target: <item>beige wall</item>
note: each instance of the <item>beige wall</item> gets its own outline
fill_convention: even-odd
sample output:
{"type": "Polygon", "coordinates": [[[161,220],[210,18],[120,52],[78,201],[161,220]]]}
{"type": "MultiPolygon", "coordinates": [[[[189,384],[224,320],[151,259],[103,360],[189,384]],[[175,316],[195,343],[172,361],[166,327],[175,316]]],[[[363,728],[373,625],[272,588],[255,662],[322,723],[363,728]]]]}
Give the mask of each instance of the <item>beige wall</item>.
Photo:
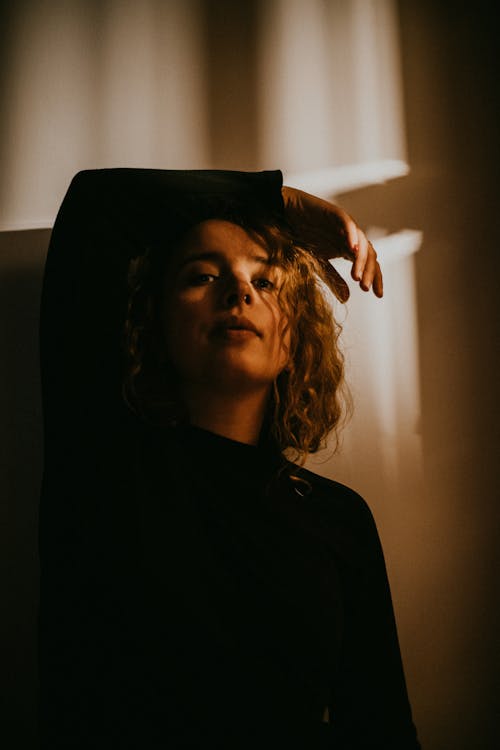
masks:
{"type": "Polygon", "coordinates": [[[401,225],[423,229],[423,245],[416,258],[422,422],[423,476],[419,484],[407,466],[399,484],[400,502],[387,511],[380,500],[375,507],[389,565],[410,692],[416,720],[425,750],[494,750],[500,741],[499,626],[499,495],[496,471],[500,452],[498,395],[500,339],[498,329],[499,250],[500,218],[497,203],[499,117],[495,54],[495,25],[484,3],[465,4],[400,1],[400,9],[410,175],[383,187],[367,189],[340,199],[361,222],[396,229],[401,225]]]}
{"type": "MultiPolygon", "coordinates": [[[[391,579],[410,694],[424,750],[489,750],[496,746],[495,725],[500,693],[498,682],[498,492],[493,473],[499,445],[497,308],[499,213],[496,207],[498,113],[494,93],[494,23],[481,4],[467,5],[401,0],[400,9],[410,177],[341,197],[344,203],[363,225],[378,224],[394,231],[406,226],[424,230],[424,244],[415,258],[420,368],[422,472],[417,472],[405,459],[402,445],[399,475],[392,480],[390,495],[380,492],[375,466],[361,463],[357,484],[373,506],[384,544],[391,579]]],[[[0,233],[0,291],[2,366],[0,370],[2,521],[2,610],[0,640],[8,655],[2,658],[0,697],[18,737],[16,747],[34,747],[36,693],[37,507],[42,455],[38,368],[38,308],[43,261],[49,237],[48,231],[0,233]]],[[[369,430],[358,450],[365,456],[371,455],[369,430]]]]}

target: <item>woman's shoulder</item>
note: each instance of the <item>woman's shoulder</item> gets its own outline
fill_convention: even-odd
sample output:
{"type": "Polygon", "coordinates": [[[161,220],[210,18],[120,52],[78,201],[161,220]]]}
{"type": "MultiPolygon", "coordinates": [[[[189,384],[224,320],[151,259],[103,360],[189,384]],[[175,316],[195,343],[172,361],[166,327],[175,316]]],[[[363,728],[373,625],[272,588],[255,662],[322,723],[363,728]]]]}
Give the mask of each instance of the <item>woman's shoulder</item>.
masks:
{"type": "Polygon", "coordinates": [[[318,519],[324,529],[346,533],[366,542],[371,539],[378,548],[379,540],[375,520],[371,509],[368,503],[355,489],[340,482],[315,473],[305,468],[302,468],[293,474],[298,480],[297,492],[303,495],[304,501],[309,512],[318,519]]]}
{"type": "Polygon", "coordinates": [[[291,475],[304,485],[305,490],[304,494],[313,502],[341,507],[345,507],[349,509],[354,513],[358,513],[372,515],[367,502],[355,489],[343,483],[316,473],[303,467],[291,472],[291,475]]]}

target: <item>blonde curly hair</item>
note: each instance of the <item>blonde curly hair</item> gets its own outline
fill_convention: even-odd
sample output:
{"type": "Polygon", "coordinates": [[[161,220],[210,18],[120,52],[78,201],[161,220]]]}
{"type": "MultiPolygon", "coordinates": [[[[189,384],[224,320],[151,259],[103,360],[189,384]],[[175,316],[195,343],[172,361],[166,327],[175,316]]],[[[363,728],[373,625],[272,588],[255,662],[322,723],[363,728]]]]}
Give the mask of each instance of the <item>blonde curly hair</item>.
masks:
{"type": "MultiPolygon", "coordinates": [[[[250,222],[238,216],[221,217],[239,225],[268,251],[270,263],[281,268],[284,273],[278,299],[291,332],[289,364],[274,382],[264,427],[267,435],[282,452],[287,451],[291,459],[303,464],[308,455],[324,447],[330,435],[334,451],[338,445],[339,428],[350,411],[350,396],[344,380],[344,358],[339,346],[341,327],[335,319],[332,306],[325,293],[326,286],[335,293],[322,262],[315,257],[313,248],[296,245],[292,232],[283,222],[254,219],[250,222]]],[[[160,313],[163,291],[163,278],[169,253],[154,249],[132,260],[129,267],[129,299],[123,339],[126,361],[122,392],[126,403],[141,418],[161,426],[170,426],[189,421],[180,393],[177,376],[167,358],[160,313]]]]}

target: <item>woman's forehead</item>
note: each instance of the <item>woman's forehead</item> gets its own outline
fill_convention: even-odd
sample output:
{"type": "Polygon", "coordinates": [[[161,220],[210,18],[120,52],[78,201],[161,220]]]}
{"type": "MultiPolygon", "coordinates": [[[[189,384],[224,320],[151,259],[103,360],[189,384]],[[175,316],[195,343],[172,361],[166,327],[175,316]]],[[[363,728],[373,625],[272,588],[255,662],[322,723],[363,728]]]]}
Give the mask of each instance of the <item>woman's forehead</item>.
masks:
{"type": "Polygon", "coordinates": [[[242,227],[226,220],[216,219],[208,219],[193,226],[183,237],[177,247],[176,260],[182,265],[191,258],[196,259],[204,257],[209,258],[218,256],[229,259],[241,257],[256,262],[269,263],[270,253],[263,240],[259,241],[242,227]]]}

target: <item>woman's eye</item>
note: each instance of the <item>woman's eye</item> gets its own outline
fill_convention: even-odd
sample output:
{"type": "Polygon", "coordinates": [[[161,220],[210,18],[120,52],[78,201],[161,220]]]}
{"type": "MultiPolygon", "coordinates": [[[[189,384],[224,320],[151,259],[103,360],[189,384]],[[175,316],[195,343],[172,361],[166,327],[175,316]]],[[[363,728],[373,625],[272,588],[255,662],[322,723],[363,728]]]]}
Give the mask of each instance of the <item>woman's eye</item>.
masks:
{"type": "Polygon", "coordinates": [[[217,278],[215,274],[205,273],[196,273],[191,276],[189,280],[190,284],[195,286],[199,286],[212,283],[217,278]]]}
{"type": "Polygon", "coordinates": [[[258,279],[257,279],[253,282],[254,286],[258,289],[266,290],[270,290],[274,289],[275,285],[270,279],[264,278],[260,278],[258,279]]]}

